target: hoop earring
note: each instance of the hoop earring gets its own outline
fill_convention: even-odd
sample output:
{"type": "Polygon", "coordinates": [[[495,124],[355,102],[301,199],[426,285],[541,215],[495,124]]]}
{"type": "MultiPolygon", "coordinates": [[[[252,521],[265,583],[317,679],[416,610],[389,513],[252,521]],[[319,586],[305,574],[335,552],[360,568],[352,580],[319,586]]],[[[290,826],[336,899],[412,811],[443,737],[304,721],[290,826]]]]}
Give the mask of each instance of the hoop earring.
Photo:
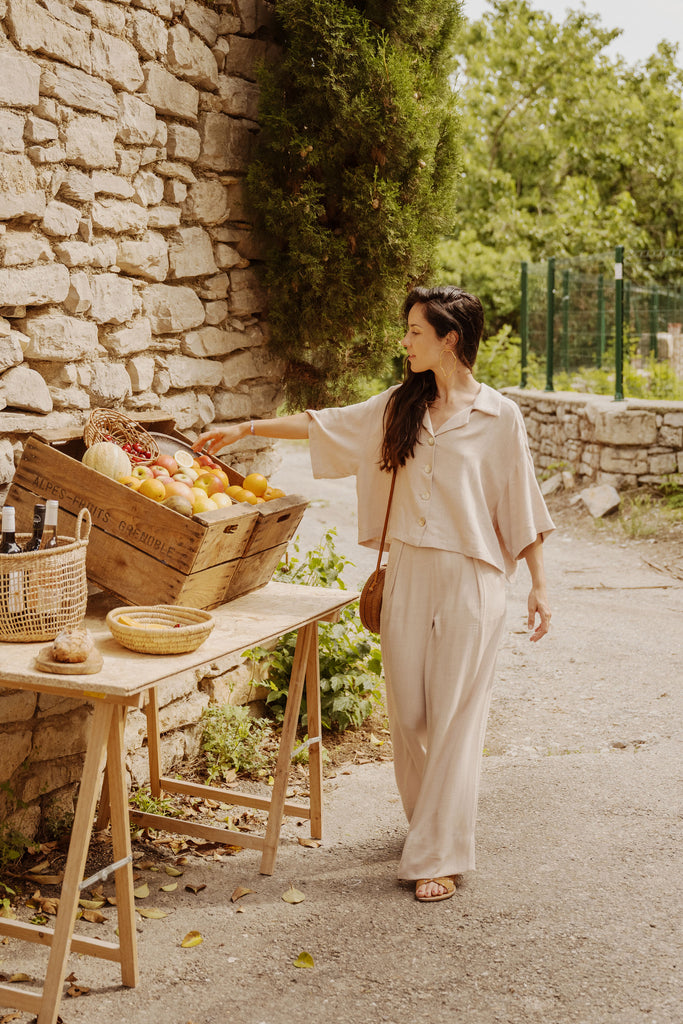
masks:
{"type": "Polygon", "coordinates": [[[452,377],[456,370],[457,362],[457,358],[453,350],[447,349],[443,349],[440,355],[439,362],[439,367],[447,382],[452,377]],[[450,370],[447,371],[444,367],[443,362],[443,358],[446,354],[450,355],[453,361],[450,370]]]}

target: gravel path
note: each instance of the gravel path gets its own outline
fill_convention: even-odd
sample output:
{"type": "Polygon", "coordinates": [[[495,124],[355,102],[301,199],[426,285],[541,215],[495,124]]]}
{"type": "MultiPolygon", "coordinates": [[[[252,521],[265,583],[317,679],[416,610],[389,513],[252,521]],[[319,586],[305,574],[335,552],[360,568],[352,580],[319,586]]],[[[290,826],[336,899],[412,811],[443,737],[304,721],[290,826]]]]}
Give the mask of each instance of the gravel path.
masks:
{"type": "MultiPolygon", "coordinates": [[[[120,989],[115,967],[80,956],[71,959],[79,983],[92,987],[89,996],[63,1001],[64,1024],[340,1024],[618,1024],[670,1024],[683,1018],[679,978],[681,889],[679,820],[682,758],[680,741],[683,584],[646,566],[636,545],[599,542],[559,530],[548,542],[546,556],[554,609],[553,630],[538,646],[529,644],[524,628],[527,579],[522,569],[510,589],[508,636],[502,648],[484,759],[478,831],[478,870],[461,878],[453,900],[430,906],[415,903],[410,888],[394,880],[405,825],[389,764],[355,765],[325,783],[325,845],[307,850],[294,841],[305,830],[287,822],[274,877],[259,876],[257,855],[246,850],[218,864],[192,858],[182,881],[207,883],[198,896],[179,890],[154,901],[171,912],[164,921],[144,920],[138,926],[142,984],[135,990],[120,989]],[[201,930],[205,942],[194,949],[180,949],[180,939],[191,929],[201,930]],[[279,898],[292,883],[305,894],[305,901],[293,907],[279,898]],[[314,969],[296,969],[292,962],[305,949],[314,958],[314,969]],[[256,890],[233,905],[229,897],[237,885],[256,890]]],[[[352,481],[311,483],[304,445],[286,444],[278,486],[316,497],[305,517],[302,549],[316,542],[329,524],[338,526],[337,549],[358,561],[354,584],[372,569],[373,555],[356,548],[352,481]]],[[[13,941],[2,949],[2,971],[42,972],[38,950],[13,941]]],[[[85,931],[105,937],[105,926],[79,925],[85,931]]]]}

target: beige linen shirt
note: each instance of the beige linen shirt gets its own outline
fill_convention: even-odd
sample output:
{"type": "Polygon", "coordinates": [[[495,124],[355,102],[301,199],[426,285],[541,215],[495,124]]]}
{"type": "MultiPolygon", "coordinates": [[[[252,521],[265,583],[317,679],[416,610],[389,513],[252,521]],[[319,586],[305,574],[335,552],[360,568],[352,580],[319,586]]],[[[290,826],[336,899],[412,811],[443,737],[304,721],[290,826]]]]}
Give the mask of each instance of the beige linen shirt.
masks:
{"type": "MultiPolygon", "coordinates": [[[[522,414],[515,403],[483,383],[472,405],[449,419],[434,432],[427,410],[413,456],[398,472],[387,537],[415,546],[455,551],[488,563],[510,575],[521,552],[540,534],[544,536],[554,529],[536,479],[522,414]]],[[[392,475],[379,469],[383,430],[383,414],[393,387],[385,392],[357,405],[308,412],[310,449],[314,477],[336,478],[355,475],[357,480],[358,514],[358,541],[362,546],[379,547],[392,475]]]]}

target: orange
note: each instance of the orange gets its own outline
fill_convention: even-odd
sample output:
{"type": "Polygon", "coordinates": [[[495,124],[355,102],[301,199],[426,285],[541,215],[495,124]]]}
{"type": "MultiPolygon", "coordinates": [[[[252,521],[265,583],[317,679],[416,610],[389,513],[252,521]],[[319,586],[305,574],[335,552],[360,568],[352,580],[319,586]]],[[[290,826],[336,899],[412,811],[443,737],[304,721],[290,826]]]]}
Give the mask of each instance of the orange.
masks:
{"type": "Polygon", "coordinates": [[[253,504],[258,503],[258,499],[256,495],[252,492],[248,490],[244,489],[244,495],[241,500],[248,503],[253,504]]]}
{"type": "Polygon", "coordinates": [[[279,488],[273,487],[269,489],[271,493],[270,498],[272,499],[286,496],[285,495],[285,492],[279,488]]]}
{"type": "Polygon", "coordinates": [[[242,485],[245,489],[258,497],[263,496],[268,486],[268,482],[265,476],[257,473],[250,473],[245,478],[242,485]]]}
{"type": "Polygon", "coordinates": [[[120,483],[129,488],[136,491],[140,489],[142,482],[143,482],[141,478],[130,475],[123,476],[119,480],[120,483]]]}
{"type": "Polygon", "coordinates": [[[164,500],[166,496],[166,489],[161,478],[151,477],[142,481],[142,482],[137,492],[155,501],[160,502],[164,500]]]}
{"type": "Polygon", "coordinates": [[[226,494],[236,501],[244,501],[245,492],[243,487],[239,485],[232,485],[227,488],[226,494]]]}

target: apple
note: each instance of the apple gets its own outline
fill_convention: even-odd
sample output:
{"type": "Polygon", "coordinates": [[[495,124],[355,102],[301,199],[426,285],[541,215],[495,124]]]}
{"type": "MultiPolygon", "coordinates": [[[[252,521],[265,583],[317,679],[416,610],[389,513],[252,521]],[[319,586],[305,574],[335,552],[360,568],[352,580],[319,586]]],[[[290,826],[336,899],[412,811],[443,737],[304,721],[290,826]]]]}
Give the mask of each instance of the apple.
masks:
{"type": "Polygon", "coordinates": [[[153,476],[157,478],[170,478],[171,476],[168,470],[164,467],[157,464],[152,464],[150,467],[153,476]]]}
{"type": "Polygon", "coordinates": [[[152,469],[146,465],[135,465],[131,471],[131,475],[136,477],[141,480],[144,481],[153,477],[152,469]]]}
{"type": "MultiPolygon", "coordinates": [[[[153,467],[160,467],[166,470],[168,475],[172,477],[180,468],[174,457],[168,454],[162,453],[157,456],[153,467]]],[[[157,472],[155,475],[159,475],[157,472]]]]}
{"type": "Polygon", "coordinates": [[[184,470],[172,475],[172,479],[185,484],[192,488],[194,483],[194,479],[184,470]]]}
{"type": "Polygon", "coordinates": [[[208,454],[204,453],[196,456],[196,460],[201,466],[206,467],[211,467],[215,466],[215,462],[208,454]]]}
{"type": "Polygon", "coordinates": [[[182,497],[192,504],[193,499],[193,495],[191,486],[180,481],[170,478],[161,478],[164,483],[166,499],[172,496],[182,497]]]}
{"type": "Polygon", "coordinates": [[[217,492],[225,492],[226,488],[222,479],[211,472],[206,472],[198,477],[195,481],[194,486],[203,489],[210,497],[217,492]]]}

